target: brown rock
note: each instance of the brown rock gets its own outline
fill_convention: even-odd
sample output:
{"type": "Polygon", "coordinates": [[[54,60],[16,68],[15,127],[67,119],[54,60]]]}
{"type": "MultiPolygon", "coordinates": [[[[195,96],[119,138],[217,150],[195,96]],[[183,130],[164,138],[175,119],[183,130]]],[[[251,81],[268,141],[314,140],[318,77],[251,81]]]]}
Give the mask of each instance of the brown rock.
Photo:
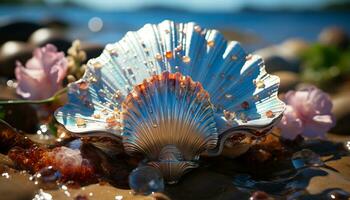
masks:
{"type": "Polygon", "coordinates": [[[318,37],[321,44],[330,45],[336,46],[341,48],[345,48],[348,47],[349,43],[349,38],[346,32],[343,28],[335,26],[333,27],[328,27],[322,30],[318,37]]]}
{"type": "Polygon", "coordinates": [[[278,71],[274,73],[272,73],[280,78],[280,84],[279,91],[282,92],[286,92],[295,88],[295,86],[299,84],[300,82],[300,78],[298,74],[294,72],[286,71],[278,71]]]}
{"type": "Polygon", "coordinates": [[[299,56],[301,52],[305,50],[309,45],[304,41],[300,39],[290,39],[278,45],[275,45],[264,48],[259,50],[253,53],[260,55],[263,59],[264,59],[267,71],[270,72],[281,71],[281,70],[285,71],[289,71],[298,72],[299,70],[300,60],[299,56]]]}
{"type": "Polygon", "coordinates": [[[319,194],[328,189],[332,188],[336,188],[341,189],[345,191],[350,192],[350,181],[347,179],[341,174],[329,169],[322,168],[320,168],[328,174],[324,176],[315,176],[311,178],[308,185],[305,189],[311,194],[319,194]]]}
{"type": "Polygon", "coordinates": [[[24,63],[32,56],[32,52],[34,48],[34,47],[23,42],[13,41],[8,41],[0,47],[0,76],[4,76],[8,78],[14,78],[14,74],[15,64],[17,60],[23,63],[24,63]]]}
{"type": "Polygon", "coordinates": [[[71,41],[67,39],[66,38],[64,32],[58,29],[41,28],[41,29],[36,30],[30,37],[28,41],[31,44],[35,46],[43,46],[49,43],[55,45],[58,49],[60,51],[64,51],[65,53],[70,46],[71,46],[71,41]]]}

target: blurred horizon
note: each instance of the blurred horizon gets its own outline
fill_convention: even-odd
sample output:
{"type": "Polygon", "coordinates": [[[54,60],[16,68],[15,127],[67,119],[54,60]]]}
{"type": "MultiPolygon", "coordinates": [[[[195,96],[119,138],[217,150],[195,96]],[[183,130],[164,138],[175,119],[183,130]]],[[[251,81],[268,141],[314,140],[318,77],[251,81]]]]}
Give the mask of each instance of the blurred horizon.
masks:
{"type": "Polygon", "coordinates": [[[184,0],[171,1],[155,0],[146,0],[142,1],[138,0],[130,0],[126,1],[122,0],[103,0],[99,1],[93,0],[2,0],[0,4],[9,6],[14,5],[36,5],[80,7],[104,11],[131,11],[147,9],[176,10],[180,10],[192,12],[233,12],[250,10],[263,11],[311,11],[334,10],[350,10],[350,0],[344,0],[288,0],[284,1],[276,0],[219,0],[215,1],[209,0],[190,0],[192,1],[184,0]]]}
{"type": "Polygon", "coordinates": [[[0,27],[8,24],[26,21],[40,26],[47,21],[54,20],[68,27],[63,33],[53,33],[68,40],[79,39],[83,41],[100,44],[105,44],[117,41],[127,32],[139,29],[146,23],[158,23],[166,19],[172,20],[176,22],[186,22],[193,21],[206,28],[215,28],[222,32],[228,40],[239,40],[247,50],[254,50],[271,45],[280,43],[287,40],[296,38],[311,42],[317,40],[318,35],[324,28],[332,26],[342,27],[346,32],[350,33],[350,25],[346,19],[350,19],[350,1],[338,0],[290,0],[286,1],[272,0],[180,0],[176,1],[148,0],[144,1],[134,0],[106,0],[102,1],[88,0],[0,0],[0,27]]]}

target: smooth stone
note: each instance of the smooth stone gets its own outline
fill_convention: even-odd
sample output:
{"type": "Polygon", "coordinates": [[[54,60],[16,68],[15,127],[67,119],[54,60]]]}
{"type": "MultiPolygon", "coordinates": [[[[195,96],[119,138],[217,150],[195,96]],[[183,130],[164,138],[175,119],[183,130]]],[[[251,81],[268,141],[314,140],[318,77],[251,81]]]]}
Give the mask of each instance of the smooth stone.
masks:
{"type": "Polygon", "coordinates": [[[307,187],[306,186],[306,191],[307,191],[311,194],[317,194],[321,193],[326,190],[332,188],[338,188],[348,192],[350,192],[350,180],[346,178],[341,174],[329,169],[324,168],[320,168],[328,174],[324,176],[316,176],[311,178],[307,187]]]}
{"type": "Polygon", "coordinates": [[[346,31],[341,27],[335,26],[331,26],[333,27],[328,27],[323,29],[320,33],[318,37],[319,42],[326,45],[332,45],[337,47],[344,48],[348,47],[349,43],[349,37],[346,31]]]}
{"type": "MultiPolygon", "coordinates": [[[[345,178],[349,180],[350,180],[350,156],[345,156],[338,159],[327,161],[326,164],[328,166],[335,169],[336,170],[345,178]]],[[[349,137],[348,140],[350,140],[349,137]]]]}
{"type": "Polygon", "coordinates": [[[250,149],[251,145],[250,144],[246,144],[242,143],[244,144],[236,144],[235,146],[231,147],[224,146],[222,153],[223,156],[230,158],[235,158],[245,153],[250,149]]]}
{"type": "Polygon", "coordinates": [[[46,27],[57,29],[62,29],[60,30],[64,29],[69,28],[69,24],[67,22],[57,18],[47,17],[49,18],[46,18],[40,21],[40,23],[46,27]]]}
{"type": "Polygon", "coordinates": [[[85,51],[86,52],[87,60],[89,60],[89,59],[98,57],[103,52],[104,46],[99,44],[87,43],[83,42],[82,44],[81,42],[81,50],[85,51]]]}
{"type": "Polygon", "coordinates": [[[251,33],[243,32],[239,30],[233,29],[220,29],[219,31],[224,35],[225,39],[232,41],[239,41],[242,43],[247,45],[252,44],[256,44],[262,42],[262,39],[257,35],[251,33]]]}
{"type": "Polygon", "coordinates": [[[30,36],[28,42],[31,44],[35,46],[43,46],[49,43],[55,45],[59,51],[63,51],[66,52],[71,45],[72,42],[66,38],[65,33],[58,29],[42,28],[37,30],[30,36]]]}
{"type": "Polygon", "coordinates": [[[23,42],[13,41],[9,41],[5,43],[0,47],[0,76],[3,76],[7,78],[14,78],[14,70],[16,66],[16,61],[20,61],[23,65],[27,60],[32,57],[32,52],[34,49],[34,47],[23,42]]]}
{"type": "Polygon", "coordinates": [[[298,73],[293,72],[289,71],[279,71],[272,73],[280,78],[280,82],[279,91],[282,92],[286,92],[290,90],[293,90],[300,82],[300,78],[298,74],[298,73]]]}
{"type": "Polygon", "coordinates": [[[286,71],[299,72],[300,60],[300,53],[306,49],[310,46],[304,41],[300,39],[290,39],[278,45],[275,45],[264,48],[254,52],[254,54],[260,55],[264,60],[266,68],[268,72],[282,71],[286,71]]]}
{"type": "Polygon", "coordinates": [[[27,21],[8,21],[10,22],[0,23],[0,44],[4,43],[7,41],[14,40],[21,41],[25,41],[27,40],[29,35],[33,33],[36,30],[42,27],[42,26],[36,23],[31,22],[27,21]]]}
{"type": "Polygon", "coordinates": [[[3,105],[1,109],[3,112],[4,110],[4,115],[5,115],[3,119],[5,121],[13,127],[16,127],[17,130],[19,130],[23,131],[27,133],[36,133],[37,129],[37,125],[39,122],[38,116],[36,110],[37,108],[34,107],[28,104],[11,104],[7,105],[3,105]]]}

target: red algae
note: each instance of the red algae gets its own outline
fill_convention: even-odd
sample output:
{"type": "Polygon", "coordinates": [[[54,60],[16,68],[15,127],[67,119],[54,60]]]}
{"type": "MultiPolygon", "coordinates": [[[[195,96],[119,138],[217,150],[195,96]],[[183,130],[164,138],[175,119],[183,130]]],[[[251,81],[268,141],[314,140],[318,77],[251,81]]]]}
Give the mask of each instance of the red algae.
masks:
{"type": "Polygon", "coordinates": [[[80,150],[76,150],[65,147],[57,147],[53,149],[49,149],[36,146],[34,146],[27,149],[16,147],[9,151],[8,156],[16,163],[19,168],[23,169],[28,170],[33,173],[37,172],[46,167],[51,166],[62,174],[60,181],[65,182],[69,180],[76,181],[80,183],[86,183],[97,182],[97,177],[95,168],[90,162],[90,161],[82,157],[80,150]]]}

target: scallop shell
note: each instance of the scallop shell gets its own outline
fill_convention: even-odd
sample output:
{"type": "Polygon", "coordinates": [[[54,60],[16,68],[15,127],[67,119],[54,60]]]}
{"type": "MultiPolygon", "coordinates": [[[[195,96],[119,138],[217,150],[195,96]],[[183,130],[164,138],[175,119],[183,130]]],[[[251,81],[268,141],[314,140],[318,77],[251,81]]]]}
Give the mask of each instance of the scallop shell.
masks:
{"type": "MultiPolygon", "coordinates": [[[[100,134],[104,133],[108,136],[120,137],[124,133],[130,137],[123,139],[126,151],[131,153],[135,151],[142,152],[156,165],[163,169],[163,174],[171,173],[164,162],[157,163],[156,159],[160,159],[158,154],[164,146],[164,142],[157,143],[157,151],[148,152],[146,145],[153,146],[155,142],[143,141],[142,149],[138,140],[130,140],[132,134],[137,135],[137,133],[128,132],[136,129],[123,122],[121,108],[132,94],[134,86],[142,84],[149,86],[151,82],[143,81],[160,74],[165,71],[174,74],[178,72],[201,84],[204,90],[208,92],[213,108],[213,116],[218,137],[218,142],[214,148],[206,148],[206,153],[210,156],[220,155],[226,139],[239,134],[249,136],[265,136],[281,117],[285,106],[277,97],[279,78],[266,72],[263,61],[260,56],[248,54],[244,51],[239,43],[235,41],[226,41],[222,35],[216,30],[207,30],[194,23],[176,23],[166,20],[157,25],[147,24],[137,32],[128,32],[123,39],[114,44],[108,44],[101,55],[97,58],[88,61],[86,73],[82,79],[69,85],[69,102],[55,113],[56,119],[70,131],[79,135],[100,134]]],[[[170,112],[175,112],[174,108],[170,106],[171,102],[161,100],[152,102],[154,116],[168,116],[170,112]]],[[[187,156],[180,144],[169,143],[168,149],[173,149],[174,145],[183,157],[177,159],[190,162],[186,164],[186,169],[190,168],[196,156],[187,156]]],[[[162,96],[152,96],[156,99],[166,98],[162,96]]],[[[144,109],[138,107],[134,112],[139,112],[144,109]]],[[[187,139],[193,139],[191,133],[187,139]]],[[[168,124],[177,127],[176,123],[168,124]]],[[[170,135],[161,139],[167,140],[170,135]]],[[[179,121],[187,121],[179,117],[179,121]]],[[[184,140],[181,144],[190,141],[184,140]]]]}
{"type": "Polygon", "coordinates": [[[180,73],[172,74],[165,72],[159,75],[155,75],[141,84],[134,87],[133,91],[127,96],[122,105],[123,137],[124,150],[129,153],[141,153],[145,155],[152,165],[160,169],[163,173],[165,179],[171,182],[175,182],[183,173],[196,166],[195,160],[197,160],[202,152],[216,147],[218,137],[214,115],[213,106],[210,102],[209,95],[203,88],[199,82],[192,81],[190,77],[182,76],[180,73]]]}

